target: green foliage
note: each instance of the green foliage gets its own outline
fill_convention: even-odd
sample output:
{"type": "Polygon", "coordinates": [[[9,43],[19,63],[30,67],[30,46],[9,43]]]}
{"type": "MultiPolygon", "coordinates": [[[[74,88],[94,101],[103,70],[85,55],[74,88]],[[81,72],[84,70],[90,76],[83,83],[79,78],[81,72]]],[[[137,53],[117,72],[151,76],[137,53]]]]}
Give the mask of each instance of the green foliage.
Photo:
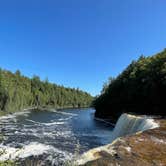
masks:
{"type": "Polygon", "coordinates": [[[30,107],[44,107],[65,108],[70,108],[85,107],[90,106],[92,99],[93,99],[91,95],[78,89],[70,88],[65,88],[65,87],[54,84],[49,83],[47,78],[45,81],[41,81],[39,77],[34,75],[32,79],[31,79],[21,75],[21,73],[18,69],[15,73],[13,73],[9,71],[0,69],[0,114],[3,114],[5,112],[14,112],[30,107]]]}
{"type": "Polygon", "coordinates": [[[102,91],[101,92],[102,94],[106,92],[109,86],[109,84],[111,84],[114,80],[114,78],[112,77],[110,77],[107,82],[104,82],[102,91]]]}
{"type": "Polygon", "coordinates": [[[17,166],[18,165],[15,161],[7,160],[5,161],[0,161],[0,166],[17,166]]]}
{"type": "Polygon", "coordinates": [[[166,92],[166,49],[164,51],[156,55],[151,57],[147,57],[141,56],[137,61],[133,61],[118,77],[110,82],[105,88],[103,93],[93,101],[93,105],[96,110],[96,116],[103,117],[113,117],[118,118],[119,115],[124,112],[133,112],[143,114],[166,115],[164,108],[165,104],[166,92]]]}

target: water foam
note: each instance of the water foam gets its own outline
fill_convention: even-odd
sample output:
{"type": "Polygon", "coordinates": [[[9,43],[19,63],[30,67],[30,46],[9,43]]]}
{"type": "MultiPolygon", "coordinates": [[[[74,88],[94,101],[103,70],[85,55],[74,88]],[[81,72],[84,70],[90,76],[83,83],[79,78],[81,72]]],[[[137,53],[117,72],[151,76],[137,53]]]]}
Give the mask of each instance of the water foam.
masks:
{"type": "Polygon", "coordinates": [[[17,148],[1,145],[0,146],[0,161],[13,160],[25,158],[32,156],[37,156],[41,155],[45,153],[47,154],[58,153],[62,154],[65,157],[63,158],[69,159],[71,156],[71,154],[68,154],[65,152],[53,147],[54,146],[42,144],[37,142],[31,142],[30,144],[26,145],[25,145],[21,148],[17,148]]]}
{"type": "Polygon", "coordinates": [[[64,122],[57,122],[43,123],[39,122],[28,119],[25,120],[36,124],[49,126],[54,125],[60,125],[66,123],[64,122]]]}
{"type": "Polygon", "coordinates": [[[21,111],[23,112],[18,112],[11,114],[5,115],[0,117],[0,122],[6,123],[4,122],[9,122],[9,120],[12,121],[16,122],[16,117],[19,116],[29,116],[27,115],[31,112],[29,111],[21,111]]]}
{"type": "Polygon", "coordinates": [[[136,116],[128,114],[122,114],[118,120],[113,131],[112,138],[112,139],[116,139],[118,137],[124,136],[126,135],[135,133],[140,131],[144,131],[150,129],[156,128],[160,126],[154,121],[155,120],[151,118],[146,116],[136,116]]]}
{"type": "Polygon", "coordinates": [[[58,111],[53,109],[49,111],[53,112],[65,115],[78,116],[77,114],[64,112],[62,111],[58,111]]]}
{"type": "Polygon", "coordinates": [[[19,149],[19,148],[10,147],[8,146],[0,145],[0,153],[2,153],[2,155],[0,157],[0,161],[3,161],[11,159],[13,160],[17,158],[24,158],[26,157],[40,155],[44,153],[44,152],[48,152],[49,150],[53,148],[53,147],[49,146],[51,145],[46,145],[35,142],[33,142],[28,145],[24,145],[23,147],[19,149]]]}

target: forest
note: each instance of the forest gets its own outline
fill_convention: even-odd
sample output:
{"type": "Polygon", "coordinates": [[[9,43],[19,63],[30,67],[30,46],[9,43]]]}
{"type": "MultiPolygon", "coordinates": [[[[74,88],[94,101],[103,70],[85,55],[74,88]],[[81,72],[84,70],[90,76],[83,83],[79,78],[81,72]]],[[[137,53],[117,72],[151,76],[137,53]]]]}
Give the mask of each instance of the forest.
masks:
{"type": "Polygon", "coordinates": [[[37,76],[33,76],[33,78],[29,78],[22,75],[20,71],[18,70],[14,73],[11,72],[7,70],[1,69],[0,70],[0,114],[10,113],[22,110],[26,108],[35,107],[42,107],[63,108],[70,108],[87,107],[91,104],[93,97],[89,94],[80,90],[77,88],[66,88],[63,86],[58,85],[50,83],[49,82],[47,78],[45,81],[41,81],[39,77],[37,76]]]}
{"type": "Polygon", "coordinates": [[[101,118],[116,119],[123,113],[128,112],[136,114],[143,114],[158,115],[165,116],[166,114],[165,108],[166,90],[166,48],[165,50],[153,56],[149,57],[142,56],[136,61],[132,61],[130,65],[115,78],[111,78],[105,85],[104,83],[103,89],[100,95],[93,101],[93,105],[96,110],[96,116],[101,118]]]}

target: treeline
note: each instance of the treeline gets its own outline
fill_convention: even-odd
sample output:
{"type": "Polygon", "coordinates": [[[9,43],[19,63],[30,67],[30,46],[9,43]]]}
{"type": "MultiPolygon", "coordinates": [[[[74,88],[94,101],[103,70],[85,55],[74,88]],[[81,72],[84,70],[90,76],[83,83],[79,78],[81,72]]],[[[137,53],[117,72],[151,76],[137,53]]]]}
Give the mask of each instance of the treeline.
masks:
{"type": "Polygon", "coordinates": [[[0,112],[13,112],[21,110],[25,108],[32,107],[44,107],[65,108],[69,108],[86,107],[90,105],[92,100],[93,99],[91,95],[78,89],[72,88],[65,88],[65,87],[54,84],[49,83],[48,80],[43,81],[42,82],[38,76],[35,76],[31,79],[22,75],[21,74],[19,70],[14,73],[13,73],[9,71],[0,69],[0,112]]]}
{"type": "Polygon", "coordinates": [[[132,112],[140,114],[162,115],[166,115],[166,110],[164,109],[166,105],[165,101],[166,97],[166,48],[164,51],[158,54],[151,57],[147,57],[141,56],[137,61],[133,61],[118,77],[114,79],[110,79],[109,83],[104,85],[101,95],[96,98],[93,102],[93,106],[95,107],[96,111],[96,116],[106,118],[112,118],[117,119],[122,113],[127,112],[132,112]]]}

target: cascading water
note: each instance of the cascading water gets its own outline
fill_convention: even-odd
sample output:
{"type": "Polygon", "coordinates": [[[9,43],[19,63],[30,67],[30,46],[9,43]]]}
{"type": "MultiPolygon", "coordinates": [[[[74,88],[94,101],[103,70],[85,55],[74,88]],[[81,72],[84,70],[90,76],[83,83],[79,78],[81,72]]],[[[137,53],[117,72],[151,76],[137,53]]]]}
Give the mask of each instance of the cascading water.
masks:
{"type": "Polygon", "coordinates": [[[154,121],[152,118],[145,116],[138,116],[127,114],[122,114],[118,120],[112,134],[112,140],[113,140],[119,137],[135,133],[140,131],[144,131],[150,129],[152,129],[155,128],[160,126],[155,122],[154,121]]]}
{"type": "MultiPolygon", "coordinates": [[[[98,147],[90,150],[82,155],[76,162],[77,165],[83,165],[89,161],[95,160],[99,158],[101,156],[99,155],[95,155],[99,153],[97,152],[105,151],[105,152],[110,154],[110,155],[115,153],[114,149],[112,148],[114,143],[113,141],[119,137],[121,137],[127,135],[133,134],[137,132],[155,128],[159,127],[159,126],[151,117],[145,116],[136,116],[128,114],[122,114],[118,120],[112,133],[110,136],[110,143],[112,142],[112,144],[108,144],[108,145],[98,147]]],[[[130,150],[130,147],[129,148],[130,150]]]]}

